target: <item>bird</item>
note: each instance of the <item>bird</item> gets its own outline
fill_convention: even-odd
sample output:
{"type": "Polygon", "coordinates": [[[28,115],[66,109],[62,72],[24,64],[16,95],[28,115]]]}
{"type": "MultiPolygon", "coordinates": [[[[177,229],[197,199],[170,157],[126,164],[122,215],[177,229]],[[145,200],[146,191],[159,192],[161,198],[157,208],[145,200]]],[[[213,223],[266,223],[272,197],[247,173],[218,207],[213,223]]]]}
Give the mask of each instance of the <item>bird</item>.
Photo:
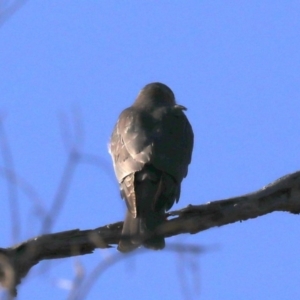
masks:
{"type": "Polygon", "coordinates": [[[109,151],[112,157],[115,174],[119,184],[121,196],[126,201],[127,211],[118,247],[119,252],[127,253],[141,246],[155,250],[159,250],[165,247],[164,237],[155,234],[155,230],[166,221],[165,212],[169,210],[175,202],[179,201],[182,181],[187,175],[192,156],[194,137],[192,127],[185,114],[186,107],[177,104],[172,90],[165,84],[158,82],[152,82],[143,87],[132,105],[122,111],[112,133],[109,145],[109,151]]]}

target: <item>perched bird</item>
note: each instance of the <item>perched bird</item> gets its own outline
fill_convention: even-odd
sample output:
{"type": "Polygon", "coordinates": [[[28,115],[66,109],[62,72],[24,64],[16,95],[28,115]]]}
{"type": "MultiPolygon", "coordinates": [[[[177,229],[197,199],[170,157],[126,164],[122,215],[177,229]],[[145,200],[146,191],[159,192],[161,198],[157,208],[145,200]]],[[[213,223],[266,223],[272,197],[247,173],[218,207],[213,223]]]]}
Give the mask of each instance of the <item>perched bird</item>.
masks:
{"type": "Polygon", "coordinates": [[[191,159],[193,144],[193,133],[191,125],[183,112],[186,107],[176,104],[174,94],[168,86],[158,82],[148,84],[141,90],[132,106],[122,112],[112,133],[109,148],[112,157],[115,173],[120,186],[121,196],[125,201],[128,209],[122,231],[122,238],[119,243],[118,250],[122,252],[128,252],[142,245],[151,249],[162,249],[165,245],[164,237],[154,234],[156,228],[165,221],[165,211],[170,209],[179,199],[182,179],[186,177],[191,159]]]}

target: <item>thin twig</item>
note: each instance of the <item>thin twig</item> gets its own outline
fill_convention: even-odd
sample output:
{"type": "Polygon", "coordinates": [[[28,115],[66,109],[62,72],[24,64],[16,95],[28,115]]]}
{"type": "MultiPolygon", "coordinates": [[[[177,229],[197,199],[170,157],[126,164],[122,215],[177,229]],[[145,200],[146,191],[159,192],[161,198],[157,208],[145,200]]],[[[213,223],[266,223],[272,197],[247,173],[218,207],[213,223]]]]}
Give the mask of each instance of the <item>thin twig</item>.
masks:
{"type": "Polygon", "coordinates": [[[74,177],[76,168],[78,163],[78,154],[75,152],[69,154],[68,158],[61,177],[52,205],[48,213],[44,219],[42,223],[42,227],[41,232],[43,234],[51,231],[55,221],[56,221],[69,191],[73,177],[74,177]]]}
{"type": "MultiPolygon", "coordinates": [[[[6,5],[6,3],[2,3],[5,1],[0,2],[1,6],[0,7],[0,27],[14,14],[29,0],[14,0],[10,5],[6,5]]],[[[8,1],[6,2],[10,2],[12,1],[8,1]]]]}
{"type": "MultiPolygon", "coordinates": [[[[106,270],[119,262],[129,258],[133,256],[145,254],[149,253],[149,250],[143,249],[139,249],[134,252],[130,253],[126,255],[118,253],[111,255],[101,262],[91,271],[89,275],[79,288],[73,291],[68,298],[68,300],[83,300],[85,299],[95,283],[106,270]]],[[[164,253],[166,251],[185,253],[193,253],[194,255],[198,254],[198,255],[204,251],[204,248],[196,245],[188,245],[174,244],[170,244],[164,249],[164,253]]],[[[162,252],[157,252],[155,253],[159,254],[162,252]]]]}
{"type": "Polygon", "coordinates": [[[5,177],[7,181],[8,180],[27,196],[27,197],[31,202],[33,205],[33,209],[37,215],[41,218],[45,217],[46,213],[45,207],[42,199],[36,190],[33,185],[30,184],[27,180],[11,170],[1,167],[0,168],[0,176],[1,176],[5,177]]]}
{"type": "Polygon", "coordinates": [[[3,118],[0,118],[0,147],[4,165],[4,169],[6,172],[7,185],[8,195],[8,201],[10,209],[11,227],[12,228],[11,232],[13,243],[16,243],[20,237],[20,219],[19,206],[17,186],[15,184],[16,179],[15,177],[15,173],[12,153],[5,130],[3,122],[3,118]],[[8,174],[7,170],[11,170],[10,174],[8,174]]]}
{"type": "Polygon", "coordinates": [[[58,186],[50,209],[48,213],[42,223],[41,233],[46,233],[51,231],[55,221],[56,221],[66,199],[68,193],[71,187],[71,183],[73,178],[80,159],[80,153],[83,146],[84,138],[84,133],[83,124],[81,116],[79,109],[74,109],[72,116],[72,122],[74,129],[74,133],[72,137],[70,127],[67,123],[67,119],[65,115],[61,114],[60,119],[60,124],[62,139],[68,153],[68,158],[61,176],[60,181],[58,186]]]}

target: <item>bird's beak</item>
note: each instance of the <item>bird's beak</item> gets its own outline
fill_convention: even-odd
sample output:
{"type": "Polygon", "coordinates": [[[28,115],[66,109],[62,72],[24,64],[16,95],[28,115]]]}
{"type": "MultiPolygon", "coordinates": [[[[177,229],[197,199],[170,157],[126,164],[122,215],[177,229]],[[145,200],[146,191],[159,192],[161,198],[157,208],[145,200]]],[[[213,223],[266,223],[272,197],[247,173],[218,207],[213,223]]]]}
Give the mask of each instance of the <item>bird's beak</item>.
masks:
{"type": "Polygon", "coordinates": [[[184,106],[176,104],[174,107],[181,110],[186,110],[188,109],[184,106]]]}

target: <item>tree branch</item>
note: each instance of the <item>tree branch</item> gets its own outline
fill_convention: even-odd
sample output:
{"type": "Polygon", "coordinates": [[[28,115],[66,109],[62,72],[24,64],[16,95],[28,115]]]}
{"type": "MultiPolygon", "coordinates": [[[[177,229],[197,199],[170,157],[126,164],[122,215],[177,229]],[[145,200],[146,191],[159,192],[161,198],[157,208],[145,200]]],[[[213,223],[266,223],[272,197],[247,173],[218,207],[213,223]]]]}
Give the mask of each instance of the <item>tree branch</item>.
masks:
{"type": "MultiPolygon", "coordinates": [[[[183,209],[167,213],[168,220],[158,228],[154,234],[168,237],[184,233],[189,233],[193,234],[217,226],[221,226],[239,221],[255,218],[276,211],[283,211],[298,214],[300,213],[300,171],[295,173],[287,175],[264,187],[256,192],[237,197],[216,201],[201,205],[190,205],[183,209]]],[[[16,295],[16,287],[20,282],[22,278],[26,276],[31,267],[43,260],[69,257],[78,255],[91,254],[96,248],[108,248],[113,244],[118,244],[121,234],[123,222],[119,222],[90,230],[82,230],[77,229],[53,234],[48,234],[40,236],[9,248],[0,248],[0,283],[3,287],[8,289],[12,295],[16,295]]]]}

